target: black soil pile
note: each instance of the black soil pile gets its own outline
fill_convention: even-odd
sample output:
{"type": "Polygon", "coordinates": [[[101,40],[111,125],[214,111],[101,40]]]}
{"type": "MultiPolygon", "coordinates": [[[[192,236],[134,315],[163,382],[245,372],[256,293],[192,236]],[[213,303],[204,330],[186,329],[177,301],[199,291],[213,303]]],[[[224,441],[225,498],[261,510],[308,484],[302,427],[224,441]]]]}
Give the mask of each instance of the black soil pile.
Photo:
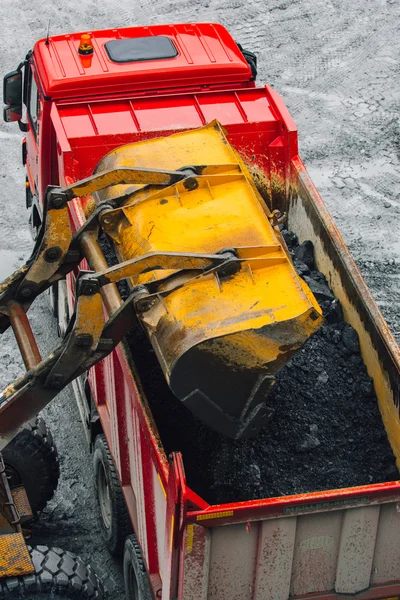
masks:
{"type": "MultiPolygon", "coordinates": [[[[174,396],[167,385],[151,346],[140,327],[128,335],[127,339],[167,454],[176,449],[182,452],[188,485],[207,501],[212,504],[280,496],[396,480],[398,476],[394,457],[386,436],[373,386],[360,355],[358,336],[354,329],[344,321],[339,303],[334,298],[323,275],[315,269],[312,243],[307,241],[300,245],[294,233],[283,230],[283,234],[298,272],[309,285],[323,309],[326,322],[279,373],[273,390],[265,401],[274,411],[269,422],[254,440],[235,441],[222,437],[198,421],[174,396]]],[[[107,255],[111,263],[112,259],[108,248],[107,255]]]]}

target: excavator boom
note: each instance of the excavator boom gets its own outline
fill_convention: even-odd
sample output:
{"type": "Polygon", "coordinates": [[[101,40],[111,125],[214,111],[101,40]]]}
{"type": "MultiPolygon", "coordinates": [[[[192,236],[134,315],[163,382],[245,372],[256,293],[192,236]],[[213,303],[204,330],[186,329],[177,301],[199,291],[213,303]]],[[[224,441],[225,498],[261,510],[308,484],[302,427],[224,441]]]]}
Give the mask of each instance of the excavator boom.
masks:
{"type": "Polygon", "coordinates": [[[27,373],[7,387],[0,396],[0,450],[15,436],[25,422],[39,412],[67,385],[109,354],[139,319],[152,344],[165,377],[174,394],[199,418],[222,434],[235,438],[255,436],[268,418],[267,396],[274,383],[276,373],[322,323],[321,309],[305,283],[296,273],[276,223],[277,214],[271,213],[258,193],[244,164],[229,145],[218,122],[200,129],[123,147],[100,164],[94,175],[63,188],[49,186],[45,197],[44,223],[31,258],[0,286],[0,331],[4,332],[11,324],[27,369],[27,373]],[[94,271],[80,273],[76,281],[75,310],[61,345],[42,361],[26,312],[36,297],[80,265],[84,257],[94,271]],[[90,194],[96,200],[95,207],[81,228],[73,234],[69,218],[68,201],[90,194]],[[99,236],[105,232],[113,243],[122,261],[109,268],[99,242],[99,236]],[[163,169],[153,169],[146,163],[157,145],[163,169]],[[129,293],[122,299],[116,286],[122,280],[128,280],[129,293]],[[205,164],[204,150],[206,143],[211,162],[205,164]]]}

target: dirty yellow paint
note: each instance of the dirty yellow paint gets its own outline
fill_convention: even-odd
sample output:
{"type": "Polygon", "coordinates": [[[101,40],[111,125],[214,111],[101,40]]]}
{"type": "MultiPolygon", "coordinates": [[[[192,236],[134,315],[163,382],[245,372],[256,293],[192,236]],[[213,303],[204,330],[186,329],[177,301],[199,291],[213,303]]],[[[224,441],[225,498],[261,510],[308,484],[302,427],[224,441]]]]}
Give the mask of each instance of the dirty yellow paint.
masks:
{"type": "Polygon", "coordinates": [[[33,514],[26,491],[23,485],[18,486],[14,487],[10,490],[11,492],[14,504],[19,516],[20,516],[21,522],[28,520],[33,517],[33,514]]]}
{"type": "Polygon", "coordinates": [[[190,523],[187,527],[186,532],[186,551],[187,553],[191,553],[193,549],[194,531],[194,525],[190,523]]]}
{"type": "MultiPolygon", "coordinates": [[[[235,372],[251,372],[254,376],[254,390],[263,376],[264,393],[273,376],[322,323],[320,307],[305,282],[297,275],[269,208],[257,190],[250,174],[241,158],[228,142],[220,125],[215,121],[208,126],[166,137],[138,142],[115,149],[100,162],[97,169],[98,182],[115,184],[92,195],[98,203],[123,195],[124,199],[117,208],[104,211],[100,218],[101,227],[115,242],[118,255],[123,263],[106,276],[110,282],[129,277],[133,286],[157,283],[156,295],[151,297],[143,311],[137,303],[138,315],[152,343],[165,376],[170,385],[177,363],[190,352],[201,353],[202,365],[210,361],[221,361],[235,372]],[[169,172],[191,166],[197,171],[188,181],[183,180],[163,188],[158,185],[140,185],[140,179],[135,180],[133,174],[152,168],[169,172]],[[203,269],[210,266],[210,260],[201,256],[212,256],[231,248],[238,261],[237,271],[225,277],[216,267],[206,274],[203,269]],[[118,184],[115,173],[119,173],[124,184],[118,184]]],[[[87,193],[94,191],[89,181],[78,188],[87,193]]],[[[158,172],[149,182],[155,184],[163,178],[158,172]]]]}
{"type": "Polygon", "coordinates": [[[27,273],[27,280],[30,282],[40,283],[49,279],[58,269],[59,261],[49,262],[45,260],[45,253],[48,248],[54,247],[59,249],[60,255],[60,259],[68,251],[72,238],[72,232],[70,222],[68,206],[62,207],[64,208],[49,210],[46,219],[46,227],[45,234],[39,256],[34,262],[27,273]]]}
{"type": "Polygon", "coordinates": [[[166,492],[163,484],[162,481],[161,477],[159,473],[157,473],[158,480],[162,491],[165,498],[166,498],[166,492]]]}
{"type": "Polygon", "coordinates": [[[0,535],[0,577],[17,577],[34,573],[34,567],[32,562],[22,533],[15,533],[11,534],[0,535]]]}
{"type": "Polygon", "coordinates": [[[126,167],[118,166],[109,170],[104,170],[100,169],[100,172],[85,179],[73,183],[63,190],[74,197],[85,197],[105,188],[119,184],[152,185],[166,185],[169,181],[169,174],[159,170],[155,167],[149,170],[128,166],[126,167]]]}
{"type": "Polygon", "coordinates": [[[229,517],[233,516],[234,512],[233,510],[227,510],[229,511],[224,511],[212,513],[208,513],[197,515],[196,520],[197,521],[202,521],[211,519],[215,519],[229,517]]]}
{"type": "MultiPolygon", "coordinates": [[[[278,368],[322,323],[320,308],[308,287],[297,275],[276,231],[270,221],[272,215],[258,192],[244,163],[227,141],[219,124],[215,123],[200,129],[120,147],[104,158],[96,170],[106,172],[118,168],[122,174],[130,167],[173,170],[191,165],[201,166],[196,189],[186,189],[184,181],[168,187],[115,185],[96,195],[98,202],[132,192],[118,209],[105,211],[100,219],[102,227],[117,243],[119,256],[124,260],[141,259],[141,264],[131,265],[132,285],[145,284],[174,274],[174,279],[162,284],[163,293],[141,317],[143,324],[148,331],[168,381],[175,363],[188,349],[211,339],[216,340],[213,351],[237,367],[251,368],[274,363],[278,368]],[[240,272],[223,280],[215,273],[201,277],[198,268],[191,269],[190,261],[168,258],[163,253],[184,253],[213,254],[227,248],[247,249],[247,260],[242,260],[240,272]],[[276,325],[281,325],[280,333],[273,330],[276,325]]],[[[122,274],[114,273],[113,280],[122,274]]]]}
{"type": "Polygon", "coordinates": [[[105,320],[101,297],[100,293],[97,293],[92,296],[87,296],[83,295],[79,296],[77,305],[76,314],[75,331],[77,336],[83,334],[88,334],[92,336],[92,351],[96,347],[104,327],[105,320]]]}

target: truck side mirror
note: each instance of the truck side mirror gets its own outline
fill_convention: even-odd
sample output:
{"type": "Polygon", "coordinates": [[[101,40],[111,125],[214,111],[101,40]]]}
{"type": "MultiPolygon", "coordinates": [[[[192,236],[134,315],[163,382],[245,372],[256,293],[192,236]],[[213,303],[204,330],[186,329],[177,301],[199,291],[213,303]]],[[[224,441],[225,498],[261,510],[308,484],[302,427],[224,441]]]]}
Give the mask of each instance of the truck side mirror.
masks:
{"type": "Polygon", "coordinates": [[[20,121],[22,117],[22,71],[15,70],[9,73],[4,77],[3,84],[3,99],[6,106],[4,110],[3,117],[6,122],[20,121]]]}
{"type": "Polygon", "coordinates": [[[19,105],[15,106],[10,106],[4,107],[3,112],[3,120],[8,123],[16,121],[20,121],[22,118],[22,105],[19,105]]]}
{"type": "Polygon", "coordinates": [[[4,104],[11,106],[12,105],[17,105],[22,104],[22,71],[15,70],[9,73],[4,77],[3,84],[3,98],[4,104]]]}

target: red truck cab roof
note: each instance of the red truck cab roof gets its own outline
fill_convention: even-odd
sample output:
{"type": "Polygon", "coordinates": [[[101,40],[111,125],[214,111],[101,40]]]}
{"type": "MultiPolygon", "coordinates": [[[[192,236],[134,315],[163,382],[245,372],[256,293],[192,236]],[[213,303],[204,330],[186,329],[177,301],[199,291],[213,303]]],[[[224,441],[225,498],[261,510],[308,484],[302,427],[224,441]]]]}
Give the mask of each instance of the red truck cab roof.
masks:
{"type": "Polygon", "coordinates": [[[192,86],[212,86],[226,83],[253,86],[251,70],[234,40],[225,28],[219,24],[202,23],[195,24],[161,25],[142,27],[131,27],[53,36],[36,42],[34,49],[34,57],[45,96],[54,99],[74,98],[97,94],[128,93],[151,90],[192,86]],[[94,53],[81,55],[78,51],[82,33],[90,33],[94,53]]]}

